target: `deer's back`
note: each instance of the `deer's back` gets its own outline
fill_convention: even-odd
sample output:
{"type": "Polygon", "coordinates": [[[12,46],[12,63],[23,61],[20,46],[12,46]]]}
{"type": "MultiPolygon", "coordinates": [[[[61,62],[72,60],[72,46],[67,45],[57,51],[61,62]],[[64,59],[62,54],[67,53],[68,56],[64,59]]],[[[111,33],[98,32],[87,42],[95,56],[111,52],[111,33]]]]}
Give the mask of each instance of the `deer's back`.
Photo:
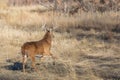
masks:
{"type": "Polygon", "coordinates": [[[23,44],[22,49],[23,55],[24,53],[31,54],[29,53],[39,54],[43,54],[47,48],[47,50],[49,50],[51,46],[51,42],[50,44],[47,40],[41,39],[43,40],[32,42],[27,42],[23,44]]]}
{"type": "Polygon", "coordinates": [[[22,48],[22,52],[29,54],[32,53],[37,54],[41,54],[45,51],[44,50],[42,43],[34,42],[27,42],[23,44],[22,48]]]}

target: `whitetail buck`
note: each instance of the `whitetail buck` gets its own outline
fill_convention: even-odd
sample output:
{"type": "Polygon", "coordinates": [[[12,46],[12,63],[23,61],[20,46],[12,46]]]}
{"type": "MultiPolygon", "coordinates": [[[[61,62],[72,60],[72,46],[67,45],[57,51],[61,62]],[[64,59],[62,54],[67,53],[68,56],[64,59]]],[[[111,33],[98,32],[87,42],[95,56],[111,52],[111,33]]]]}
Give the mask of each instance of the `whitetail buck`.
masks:
{"type": "Polygon", "coordinates": [[[46,33],[43,38],[44,39],[42,39],[38,41],[28,42],[24,43],[22,47],[21,48],[22,55],[23,59],[23,72],[25,72],[25,67],[27,60],[28,56],[31,60],[32,62],[32,67],[36,70],[37,70],[35,66],[35,56],[38,55],[42,55],[43,57],[46,56],[51,56],[54,60],[55,57],[51,54],[50,50],[52,41],[52,34],[53,36],[52,31],[53,27],[52,29],[49,28],[48,30],[46,27],[46,33]]]}

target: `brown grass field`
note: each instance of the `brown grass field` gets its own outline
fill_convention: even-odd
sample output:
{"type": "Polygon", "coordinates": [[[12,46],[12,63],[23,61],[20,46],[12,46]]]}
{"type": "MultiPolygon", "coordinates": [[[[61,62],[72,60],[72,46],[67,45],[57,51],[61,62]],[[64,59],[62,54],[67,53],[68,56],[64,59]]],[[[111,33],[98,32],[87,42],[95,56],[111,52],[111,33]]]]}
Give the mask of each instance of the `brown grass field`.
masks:
{"type": "Polygon", "coordinates": [[[120,80],[120,11],[116,12],[112,11],[102,13],[96,12],[95,13],[91,12],[87,12],[77,13],[74,15],[70,15],[61,13],[61,14],[58,12],[54,13],[51,11],[47,11],[46,7],[40,6],[33,6],[13,7],[9,7],[4,4],[4,2],[1,2],[0,9],[0,64],[0,80],[120,80]],[[37,67],[39,71],[37,72],[31,69],[31,62],[29,59],[26,66],[27,72],[24,74],[22,71],[22,63],[21,47],[25,42],[32,41],[36,41],[42,39],[45,33],[42,29],[42,23],[43,25],[46,21],[47,25],[47,28],[53,26],[57,28],[54,31],[54,38],[53,38],[51,51],[54,55],[58,57],[55,61],[48,57],[46,57],[44,61],[41,61],[39,57],[36,57],[36,67],[37,67]],[[55,64],[52,63],[54,62],[55,64]]]}

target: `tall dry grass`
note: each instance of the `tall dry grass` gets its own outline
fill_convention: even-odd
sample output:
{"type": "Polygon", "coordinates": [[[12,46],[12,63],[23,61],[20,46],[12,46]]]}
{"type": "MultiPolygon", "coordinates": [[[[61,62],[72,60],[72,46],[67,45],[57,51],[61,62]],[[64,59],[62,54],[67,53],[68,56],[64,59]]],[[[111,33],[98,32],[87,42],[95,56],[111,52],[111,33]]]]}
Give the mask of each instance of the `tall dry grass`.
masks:
{"type": "Polygon", "coordinates": [[[19,7],[12,9],[11,8],[8,10],[4,10],[4,12],[1,11],[0,15],[2,19],[6,21],[9,24],[13,26],[18,26],[23,27],[21,26],[26,27],[24,26],[30,27],[32,26],[39,27],[44,23],[46,22],[47,24],[52,26],[52,22],[53,23],[58,27],[64,28],[69,27],[84,26],[96,28],[103,28],[100,26],[111,26],[109,27],[119,24],[120,16],[120,12],[115,12],[113,11],[102,13],[97,12],[93,13],[95,12],[91,12],[85,13],[86,12],[75,14],[77,15],[70,16],[72,15],[57,12],[49,11],[41,7],[36,7],[34,8],[28,7],[26,11],[26,7],[19,7]],[[40,9],[43,9],[43,12],[41,12],[42,10],[40,9]],[[44,9],[45,10],[45,14],[44,11],[44,9]]]}
{"type": "Polygon", "coordinates": [[[119,28],[120,12],[111,12],[113,11],[102,13],[92,13],[92,12],[76,14],[72,16],[67,14],[59,13],[54,13],[54,16],[52,11],[41,12],[42,11],[41,9],[37,7],[38,8],[27,9],[24,7],[20,8],[22,7],[13,8],[9,7],[8,9],[1,10],[0,15],[0,42],[1,40],[0,47],[0,79],[3,80],[7,79],[12,80],[66,80],[94,80],[119,79],[120,61],[120,53],[119,55],[120,49],[120,41],[119,36],[120,38],[119,30],[116,33],[116,29],[114,32],[113,29],[117,26],[118,26],[118,30],[119,28]],[[51,51],[54,55],[58,57],[58,60],[55,61],[55,65],[52,65],[54,61],[48,58],[44,61],[43,62],[38,59],[40,58],[36,58],[37,68],[38,68],[40,73],[33,72],[29,66],[29,61],[27,67],[28,73],[24,74],[21,71],[21,58],[20,49],[21,45],[25,42],[31,41],[35,41],[40,40],[43,36],[45,32],[41,29],[42,24],[46,22],[48,27],[53,26],[57,27],[53,34],[54,34],[55,37],[53,39],[51,51]],[[108,32],[112,33],[113,40],[109,38],[109,37],[107,33],[108,32]],[[107,37],[108,39],[105,38],[107,37]]]}
{"type": "Polygon", "coordinates": [[[7,7],[7,0],[0,0],[0,9],[7,9],[8,5],[7,7]]]}

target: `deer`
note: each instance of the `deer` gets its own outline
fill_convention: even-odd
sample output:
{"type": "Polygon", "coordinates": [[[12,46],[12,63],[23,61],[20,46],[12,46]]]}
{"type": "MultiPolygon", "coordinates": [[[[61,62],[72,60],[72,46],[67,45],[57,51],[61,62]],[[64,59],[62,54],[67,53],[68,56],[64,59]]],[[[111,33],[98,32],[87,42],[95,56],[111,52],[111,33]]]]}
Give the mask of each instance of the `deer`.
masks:
{"type": "Polygon", "coordinates": [[[35,70],[36,72],[37,70],[37,69],[35,65],[35,56],[38,55],[42,55],[42,57],[47,56],[49,56],[53,58],[54,59],[57,57],[53,56],[53,55],[50,51],[52,43],[52,38],[53,34],[52,33],[53,27],[48,29],[48,27],[47,29],[45,25],[44,27],[46,32],[44,36],[41,40],[37,41],[33,41],[24,43],[21,48],[22,58],[22,66],[24,74],[26,71],[25,72],[25,67],[28,57],[31,59],[32,65],[32,66],[35,70]]]}

